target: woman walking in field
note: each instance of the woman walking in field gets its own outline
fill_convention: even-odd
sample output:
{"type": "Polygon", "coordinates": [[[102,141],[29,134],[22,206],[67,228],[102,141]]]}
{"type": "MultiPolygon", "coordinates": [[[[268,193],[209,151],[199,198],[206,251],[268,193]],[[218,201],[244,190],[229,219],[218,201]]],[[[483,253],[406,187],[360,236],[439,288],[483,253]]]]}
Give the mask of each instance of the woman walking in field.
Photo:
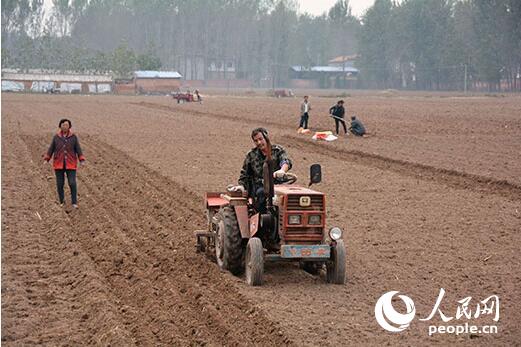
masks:
{"type": "Polygon", "coordinates": [[[78,208],[77,195],[76,172],[79,160],[81,164],[85,161],[85,157],[83,156],[79,141],[76,135],[71,131],[71,121],[67,119],[62,119],[59,123],[59,131],[54,136],[50,146],[44,157],[45,162],[49,162],[53,156],[53,167],[55,171],[58,195],[60,205],[64,206],[64,183],[66,174],[71,194],[71,203],[74,208],[78,208]]]}

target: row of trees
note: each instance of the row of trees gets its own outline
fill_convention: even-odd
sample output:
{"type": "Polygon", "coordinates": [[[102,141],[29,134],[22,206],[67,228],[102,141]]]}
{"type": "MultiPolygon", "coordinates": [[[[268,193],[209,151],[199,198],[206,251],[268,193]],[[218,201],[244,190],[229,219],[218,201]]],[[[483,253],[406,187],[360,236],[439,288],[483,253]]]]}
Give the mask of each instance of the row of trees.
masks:
{"type": "MultiPolygon", "coordinates": [[[[240,77],[259,81],[264,78],[274,77],[279,85],[287,83],[288,66],[326,64],[329,59],[339,54],[352,54],[356,52],[356,33],[360,22],[351,14],[347,1],[340,1],[327,13],[318,17],[298,13],[298,4],[293,0],[53,0],[52,13],[45,15],[43,11],[43,0],[3,0],[2,5],[2,39],[5,49],[2,57],[5,66],[15,66],[21,68],[50,68],[63,67],[69,69],[101,71],[104,58],[124,42],[135,52],[159,58],[164,68],[179,68],[178,64],[198,56],[205,61],[235,61],[240,77]],[[82,63],[77,62],[77,57],[84,57],[82,63]]],[[[105,70],[112,69],[112,65],[106,64],[105,70]]]]}
{"type": "Polygon", "coordinates": [[[18,68],[24,71],[31,69],[39,69],[62,72],[99,73],[113,73],[116,78],[128,78],[133,70],[159,70],[162,66],[161,60],[156,55],[153,49],[140,54],[135,53],[133,49],[129,48],[127,43],[123,42],[113,50],[106,53],[99,50],[90,50],[74,43],[69,37],[63,38],[57,38],[49,35],[45,35],[34,39],[24,36],[15,41],[10,49],[2,47],[2,66],[18,68]]]}
{"type": "Polygon", "coordinates": [[[122,78],[135,68],[166,69],[179,69],[189,61],[202,60],[205,67],[211,61],[233,61],[238,77],[258,82],[269,77],[277,85],[287,85],[289,65],[324,65],[335,56],[360,54],[357,64],[361,71],[359,81],[361,87],[440,89],[465,88],[466,83],[487,82],[493,88],[498,88],[501,79],[508,80],[512,89],[518,88],[521,59],[521,0],[377,0],[360,20],[352,15],[348,0],[340,0],[321,16],[299,14],[296,0],[52,0],[53,6],[50,14],[44,11],[43,0],[2,0],[2,65],[10,67],[86,71],[112,71],[122,78]]]}
{"type": "Polygon", "coordinates": [[[442,89],[464,89],[472,84],[486,83],[491,90],[499,90],[501,80],[507,89],[520,91],[521,57],[521,0],[405,0],[398,3],[390,0],[376,0],[375,4],[365,14],[359,35],[359,52],[361,56],[359,66],[366,85],[389,88],[442,89]]]}

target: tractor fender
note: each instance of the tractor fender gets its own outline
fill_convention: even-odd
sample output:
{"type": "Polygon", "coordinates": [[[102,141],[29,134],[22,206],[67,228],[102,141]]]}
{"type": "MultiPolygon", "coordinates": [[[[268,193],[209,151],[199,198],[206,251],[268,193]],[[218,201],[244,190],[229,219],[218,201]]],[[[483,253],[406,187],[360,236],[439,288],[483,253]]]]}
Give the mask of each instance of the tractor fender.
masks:
{"type": "Polygon", "coordinates": [[[249,239],[250,237],[249,223],[248,216],[248,209],[247,205],[235,205],[234,207],[237,218],[238,223],[240,232],[242,238],[249,239]]]}

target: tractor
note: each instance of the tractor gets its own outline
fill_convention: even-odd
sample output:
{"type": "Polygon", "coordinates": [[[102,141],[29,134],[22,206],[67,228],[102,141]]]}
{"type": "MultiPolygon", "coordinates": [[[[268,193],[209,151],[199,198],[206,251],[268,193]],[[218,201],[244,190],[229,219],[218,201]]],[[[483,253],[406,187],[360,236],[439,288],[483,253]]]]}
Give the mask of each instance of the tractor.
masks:
{"type": "Polygon", "coordinates": [[[246,282],[252,286],[259,286],[263,284],[264,263],[270,261],[297,261],[302,269],[316,276],[325,265],[327,283],[344,284],[346,277],[346,252],[342,236],[342,230],[337,227],[326,229],[326,197],[323,193],[310,189],[311,185],[321,182],[321,168],[319,164],[312,165],[310,169],[310,181],[308,187],[294,185],[298,177],[288,172],[279,182],[273,178],[274,166],[271,160],[271,146],[268,139],[268,155],[263,166],[263,183],[266,196],[266,213],[256,212],[252,199],[247,197],[246,193],[233,191],[229,186],[226,192],[206,192],[204,201],[207,215],[207,229],[195,231],[196,241],[196,251],[214,256],[220,269],[238,276],[245,272],[246,282]],[[279,242],[275,250],[267,246],[272,235],[276,235],[279,242]]]}
{"type": "Polygon", "coordinates": [[[270,90],[268,93],[269,96],[272,96],[277,98],[288,97],[295,97],[295,96],[291,89],[288,90],[284,89],[278,89],[274,90],[270,90]]]}
{"type": "Polygon", "coordinates": [[[185,92],[187,93],[177,92],[175,92],[171,94],[173,99],[177,101],[178,104],[188,102],[193,102],[194,100],[194,95],[189,91],[185,92]]]}

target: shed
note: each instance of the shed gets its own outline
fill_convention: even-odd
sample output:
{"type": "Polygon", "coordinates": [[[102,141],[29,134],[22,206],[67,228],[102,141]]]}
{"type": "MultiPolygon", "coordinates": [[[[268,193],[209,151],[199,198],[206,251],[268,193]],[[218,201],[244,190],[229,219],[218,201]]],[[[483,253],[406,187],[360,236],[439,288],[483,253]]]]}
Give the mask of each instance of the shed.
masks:
{"type": "Polygon", "coordinates": [[[289,74],[292,84],[298,84],[302,85],[308,84],[322,88],[341,88],[350,87],[350,81],[356,80],[359,70],[355,68],[351,67],[325,66],[314,66],[310,67],[298,66],[292,66],[290,69],[289,74]]]}
{"type": "Polygon", "coordinates": [[[45,92],[52,90],[64,93],[110,93],[112,90],[112,77],[108,75],[69,74],[45,73],[29,73],[3,72],[2,75],[3,87],[8,87],[17,86],[18,91],[45,92]]]}
{"type": "Polygon", "coordinates": [[[179,89],[181,85],[181,81],[182,75],[175,71],[134,71],[134,79],[136,92],[140,94],[165,94],[179,89]]]}
{"type": "Polygon", "coordinates": [[[338,56],[330,60],[328,63],[329,66],[346,67],[354,67],[354,63],[360,58],[360,55],[356,54],[352,55],[346,56],[338,56]]]}

